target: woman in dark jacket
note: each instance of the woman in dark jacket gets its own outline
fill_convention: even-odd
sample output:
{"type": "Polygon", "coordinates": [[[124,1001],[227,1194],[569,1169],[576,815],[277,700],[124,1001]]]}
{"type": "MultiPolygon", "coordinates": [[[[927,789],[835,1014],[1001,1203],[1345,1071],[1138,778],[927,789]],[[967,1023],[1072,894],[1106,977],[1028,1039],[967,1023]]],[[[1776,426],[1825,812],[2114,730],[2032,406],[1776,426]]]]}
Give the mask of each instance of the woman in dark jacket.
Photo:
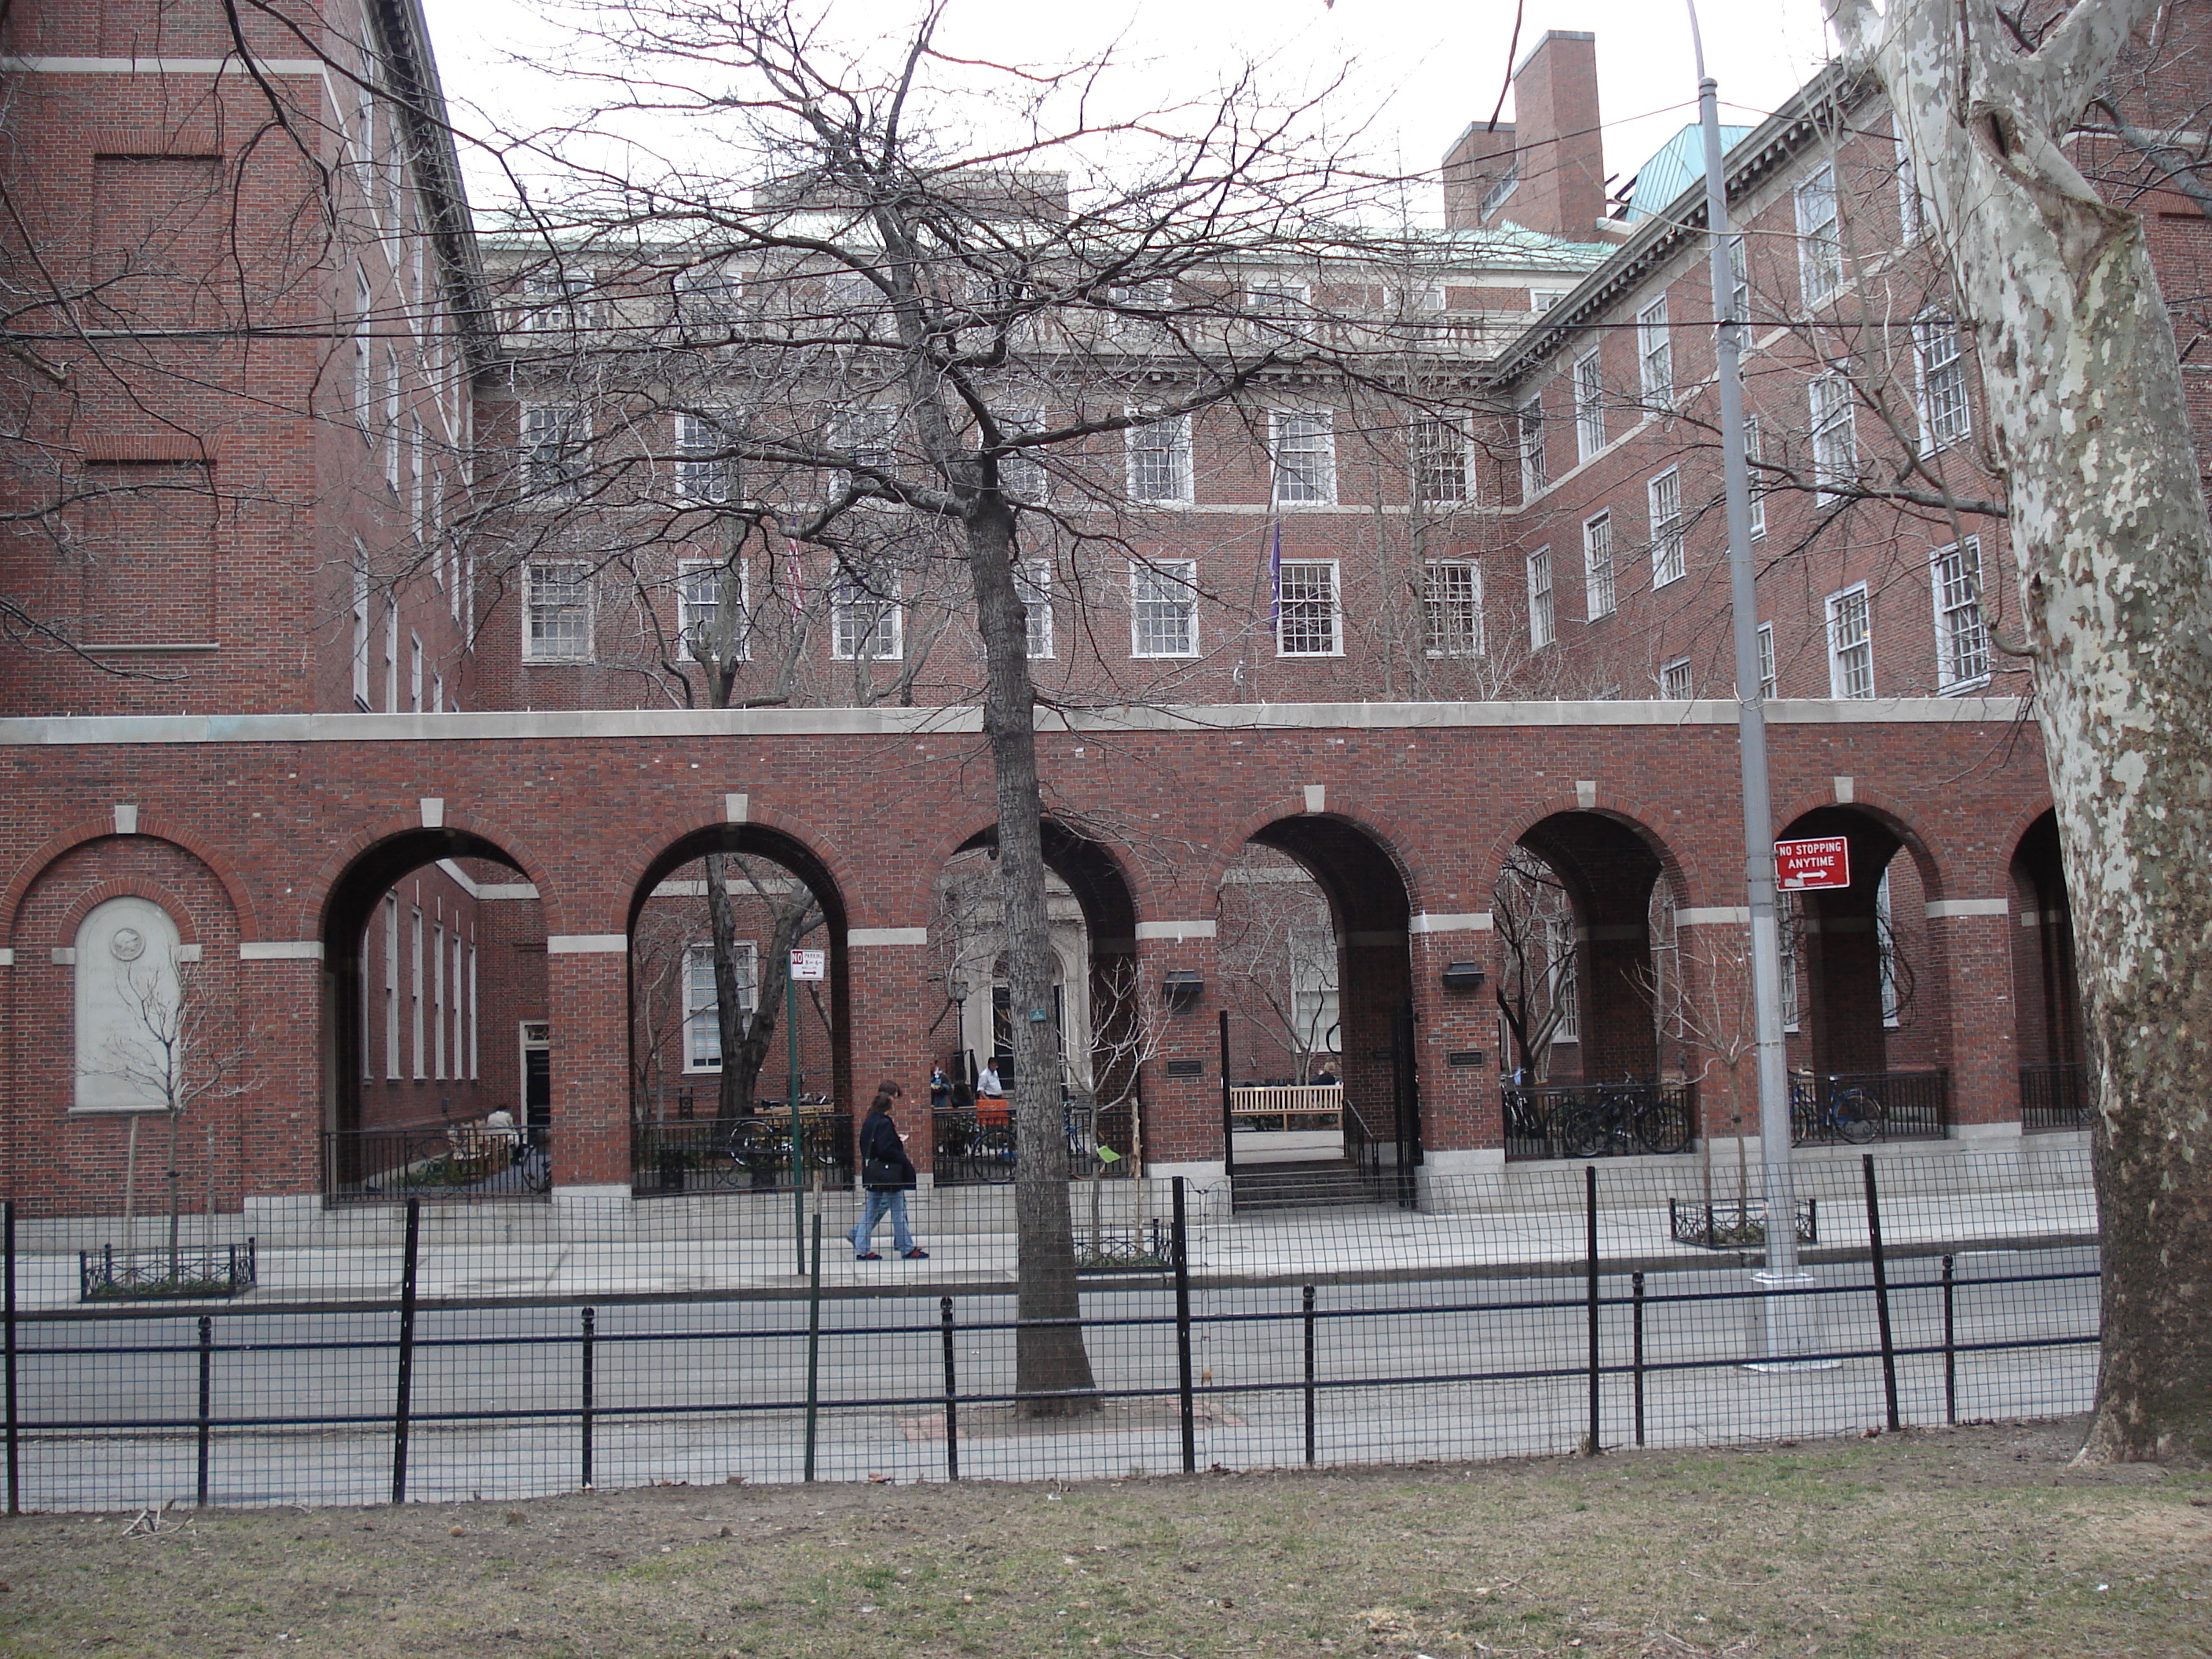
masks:
{"type": "Polygon", "coordinates": [[[915,1172],[890,1115],[892,1100],[902,1092],[896,1082],[887,1079],[881,1084],[864,1120],[860,1137],[862,1185],[866,1190],[866,1205],[860,1223],[848,1234],[859,1261],[881,1260],[880,1254],[872,1248],[872,1235],[879,1220],[887,1212],[892,1219],[895,1249],[906,1259],[925,1259],[928,1254],[916,1244],[910,1232],[906,1206],[907,1193],[916,1185],[915,1172]]]}

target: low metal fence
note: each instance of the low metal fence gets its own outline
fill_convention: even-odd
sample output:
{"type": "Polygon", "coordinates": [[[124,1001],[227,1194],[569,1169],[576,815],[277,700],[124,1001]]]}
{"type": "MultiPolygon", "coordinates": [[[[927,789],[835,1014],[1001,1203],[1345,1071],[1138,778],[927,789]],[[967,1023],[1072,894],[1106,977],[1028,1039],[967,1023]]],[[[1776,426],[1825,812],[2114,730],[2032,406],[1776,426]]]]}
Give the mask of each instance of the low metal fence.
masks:
{"type": "Polygon", "coordinates": [[[1694,1085],[1621,1081],[1504,1087],[1502,1093],[1505,1151],[1508,1159],[1542,1159],[1629,1155],[1673,1155],[1688,1151],[1695,1142],[1696,1094],[1694,1085]]]}
{"type": "Polygon", "coordinates": [[[431,1126],[393,1130],[326,1131],[321,1135],[325,1203],[333,1206],[394,1204],[413,1199],[453,1203],[546,1201],[552,1184],[552,1133],[548,1128],[516,1129],[473,1124],[431,1126]]]}
{"type": "Polygon", "coordinates": [[[1949,1075],[1946,1070],[1821,1074],[1796,1073],[1791,1079],[1792,1141],[1798,1146],[1852,1144],[1947,1139],[1950,1129],[1949,1075]]]}
{"type": "Polygon", "coordinates": [[[764,1106],[761,1111],[725,1121],[693,1120],[637,1125],[632,1137],[632,1192],[637,1197],[669,1197],[757,1191],[791,1191],[797,1167],[801,1185],[844,1189],[854,1186],[856,1144],[854,1115],[844,1112],[802,1111],[799,1128],[799,1159],[794,1165],[793,1126],[788,1112],[780,1114],[764,1106]]]}
{"type": "Polygon", "coordinates": [[[935,1262],[844,1262],[817,1205],[805,1273],[793,1278],[787,1240],[763,1240],[750,1269],[744,1238],[653,1235],[652,1206],[541,1254],[519,1219],[482,1215],[478,1227],[538,1288],[493,1282],[483,1240],[459,1238],[429,1202],[328,1219],[359,1234],[343,1264],[361,1289],[334,1304],[306,1234],[260,1248],[261,1288],[233,1302],[70,1304],[47,1275],[54,1236],[20,1251],[13,1205],[4,1212],[8,1500],[11,1510],[520,1498],[588,1486],[809,1480],[1123,1477],[1132,1473],[1563,1453],[1628,1443],[1689,1445],[2081,1411],[2092,1399],[2097,1360],[2099,1267],[2086,1158],[1808,1158],[1797,1183],[1820,1224],[1795,1277],[1758,1281],[1717,1237],[1668,1252],[1669,1197],[1686,1185],[1681,1164],[1529,1171],[1461,1182],[1421,1214],[1231,1219],[1223,1192],[1174,1182],[1104,1184],[1105,1227],[1077,1230],[1084,1290],[1077,1318],[1022,1320],[1011,1279],[981,1283],[973,1243],[957,1282],[932,1282],[935,1262]]]}
{"type": "Polygon", "coordinates": [[[2021,1068],[2019,1084],[2022,1128],[2028,1133],[2087,1128],[2095,1092],[2087,1065],[2073,1064],[2021,1068]]]}
{"type": "MultiPolygon", "coordinates": [[[[934,1184],[944,1187],[993,1186],[1011,1183],[1017,1171],[1018,1146],[1013,1108],[948,1108],[931,1112],[934,1184]]],[[[1135,1172],[1135,1103],[1126,1101],[1105,1107],[1065,1106],[1062,1110],[1071,1179],[1126,1178],[1135,1172]]]]}

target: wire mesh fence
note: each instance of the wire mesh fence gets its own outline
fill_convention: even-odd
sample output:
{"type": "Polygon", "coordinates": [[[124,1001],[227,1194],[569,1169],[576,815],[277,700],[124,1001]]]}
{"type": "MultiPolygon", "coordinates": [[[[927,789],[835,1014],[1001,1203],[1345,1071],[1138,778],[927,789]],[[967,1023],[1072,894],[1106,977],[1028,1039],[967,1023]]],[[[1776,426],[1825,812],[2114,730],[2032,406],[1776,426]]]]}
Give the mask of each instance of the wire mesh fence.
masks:
{"type": "Polygon", "coordinates": [[[1156,1180],[1071,1183],[1081,1317],[1057,1325],[1019,1317],[1010,1191],[994,1188],[921,1194],[915,1207],[928,1259],[857,1262],[843,1234],[858,1195],[780,1194],[457,1212],[431,1203],[253,1217],[258,1281],[232,1297],[82,1299],[79,1262],[99,1222],[6,1221],[6,1455],[11,1509],[489,1498],[671,1481],[1070,1478],[1796,1438],[1863,1428],[2067,1413],[2090,1403],[2099,1330],[2096,1219],[2086,1154],[2038,1138],[2003,1154],[1836,1153],[1801,1157],[1784,1194],[1753,1164],[1698,1156],[1429,1176],[1412,1187],[1418,1206],[1238,1214],[1223,1188],[1156,1180]],[[1758,1225],[1785,1200],[1819,1217],[1794,1273],[1770,1273],[1758,1225]],[[1019,1359],[1073,1331],[1079,1370],[1024,1392],[1019,1359]],[[1733,1218],[1684,1241],[1684,1212],[1733,1218]]]}

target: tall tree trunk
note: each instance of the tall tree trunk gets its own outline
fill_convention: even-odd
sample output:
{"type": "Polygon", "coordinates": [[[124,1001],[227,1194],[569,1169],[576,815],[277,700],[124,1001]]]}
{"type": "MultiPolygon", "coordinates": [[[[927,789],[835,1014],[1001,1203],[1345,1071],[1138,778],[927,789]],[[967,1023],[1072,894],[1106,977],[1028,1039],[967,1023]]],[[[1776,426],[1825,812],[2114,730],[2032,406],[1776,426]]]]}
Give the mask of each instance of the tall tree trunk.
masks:
{"type": "Polygon", "coordinates": [[[1000,896],[1008,967],[1017,1152],[1018,1316],[1016,1387],[1026,1415],[1055,1415],[1096,1409],[1086,1391],[1095,1386],[1081,1332],[1068,1193],[1068,1156],[1060,1095],[1046,879],[1026,613],[1013,576],[1013,511],[994,495],[983,497],[967,523],[967,556],[988,668],[981,721],[994,763],[998,824],[1000,896]]]}
{"type": "Polygon", "coordinates": [[[2008,475],[2010,521],[2082,972],[2097,1102],[2094,1133],[2104,1236],[2103,1365],[2086,1459],[2212,1458],[2212,752],[2205,718],[2212,691],[2212,535],[2196,466],[2172,325],[2148,260],[2142,219],[2098,200],[2061,144],[2148,6],[2148,0],[2081,0],[2032,57],[2021,53],[1987,0],[1894,0],[1879,21],[1864,0],[1828,0],[1848,41],[1872,59],[1896,108],[1977,333],[1996,446],[2008,475]]]}

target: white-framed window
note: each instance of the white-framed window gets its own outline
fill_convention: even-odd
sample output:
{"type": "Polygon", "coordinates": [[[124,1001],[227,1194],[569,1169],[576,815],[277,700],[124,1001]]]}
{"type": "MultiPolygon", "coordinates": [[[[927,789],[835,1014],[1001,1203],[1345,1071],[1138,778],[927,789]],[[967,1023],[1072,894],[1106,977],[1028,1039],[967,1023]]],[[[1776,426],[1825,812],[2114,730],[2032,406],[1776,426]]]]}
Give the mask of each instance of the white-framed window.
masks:
{"type": "Polygon", "coordinates": [[[368,552],[359,539],[355,541],[350,574],[351,624],[351,684],[356,707],[365,711],[371,707],[370,639],[370,579],[368,552]]]}
{"type": "Polygon", "coordinates": [[[1556,636],[1553,601],[1551,550],[1547,546],[1528,555],[1526,562],[1529,616],[1530,642],[1533,648],[1541,648],[1552,643],[1556,636]]]}
{"type": "Polygon", "coordinates": [[[1427,505],[1459,502],[1468,499],[1469,474],[1466,434],[1456,421],[1424,417],[1414,422],[1412,438],[1415,503],[1427,505]]]}
{"type": "Polygon", "coordinates": [[[831,593],[832,655],[837,660],[897,660],[902,656],[902,610],[896,578],[869,577],[847,572],[834,584],[831,593]]]}
{"type": "Polygon", "coordinates": [[[679,412],[675,418],[676,459],[673,477],[678,496],[696,501],[721,502],[729,500],[732,465],[726,454],[719,453],[726,447],[722,433],[714,421],[706,416],[679,412]]]}
{"type": "Polygon", "coordinates": [[[444,713],[447,706],[445,678],[441,670],[433,670],[431,678],[431,713],[444,713]]]}
{"type": "Polygon", "coordinates": [[[432,1077],[441,1080],[447,1078],[446,1029],[446,931],[441,919],[433,925],[431,949],[431,1000],[430,1008],[432,1077]]]}
{"type": "Polygon", "coordinates": [[[523,286],[524,308],[519,323],[522,331],[534,332],[568,332],[597,326],[596,307],[590,298],[596,282],[592,274],[584,271],[552,270],[526,274],[523,286]]]}
{"type": "Polygon", "coordinates": [[[1050,561],[1040,558],[1024,561],[1016,567],[1015,578],[1018,592],[1024,606],[1026,630],[1026,655],[1032,659],[1051,659],[1054,654],[1052,567],[1050,561]]]}
{"type": "Polygon", "coordinates": [[[1531,500],[1543,492],[1549,482],[1544,416],[1540,393],[1536,393],[1520,404],[1516,410],[1516,435],[1523,501],[1531,500]]]}
{"type": "Polygon", "coordinates": [[[1338,562],[1334,560],[1281,562],[1277,581],[1277,649],[1281,656],[1333,656],[1342,654],[1338,562]]]}
{"type": "Polygon", "coordinates": [[[1800,937],[1802,929],[1801,895],[1794,890],[1777,893],[1777,914],[1779,950],[1783,1028],[1789,1032],[1798,1031],[1801,1023],[1801,1000],[1799,986],[1800,937]]]}
{"type": "MultiPolygon", "coordinates": [[[[410,416],[408,428],[410,525],[418,543],[424,538],[427,521],[428,495],[425,466],[425,430],[419,416],[410,416]]],[[[434,559],[431,567],[434,580],[437,574],[437,566],[434,559]]]]}
{"type": "Polygon", "coordinates": [[[1302,283],[1271,277],[1260,277],[1247,282],[1243,309],[1247,316],[1281,329],[1294,329],[1303,322],[1308,313],[1308,287],[1302,283]]]}
{"type": "Polygon", "coordinates": [[[1666,296],[1662,295],[1637,313],[1640,384],[1643,398],[1647,406],[1657,407],[1671,402],[1674,392],[1674,371],[1666,296]]]}
{"type": "MultiPolygon", "coordinates": [[[[1021,501],[1042,502],[1048,495],[1049,474],[1035,448],[1023,448],[1006,453],[1000,459],[1000,477],[1002,492],[1021,501]]],[[[1033,408],[1007,413],[1000,417],[1001,428],[1010,436],[1037,432],[1044,428],[1043,410],[1033,408]]]]}
{"type": "Polygon", "coordinates": [[[1427,655],[1433,657],[1475,657],[1482,654],[1483,641],[1480,566],[1471,560],[1439,560],[1426,562],[1423,574],[1423,604],[1427,655]]]}
{"type": "Polygon", "coordinates": [[[422,713],[425,685],[425,658],[424,648],[419,635],[410,632],[410,712],[422,713]]]}
{"type": "Polygon", "coordinates": [[[1836,183],[1832,162],[1818,167],[1794,193],[1802,287],[1805,304],[1816,306],[1828,299],[1842,283],[1843,268],[1836,183]]]}
{"type": "MultiPolygon", "coordinates": [[[[898,410],[884,408],[869,407],[849,410],[838,416],[833,424],[832,436],[835,446],[848,458],[854,467],[880,472],[891,472],[896,464],[898,410]]],[[[848,471],[841,475],[841,487],[851,487],[856,475],[848,471]]]]}
{"type": "Polygon", "coordinates": [[[477,946],[471,941],[467,949],[468,1018],[467,1040],[467,1077],[473,1081],[480,1079],[480,1010],[477,946]]]}
{"type": "Polygon", "coordinates": [[[1689,701],[1694,694],[1691,659],[1682,656],[1662,665],[1659,674],[1660,694],[1662,699],[1673,701],[1689,701]]]}
{"type": "Polygon", "coordinates": [[[356,308],[353,339],[354,360],[353,412],[365,440],[372,438],[376,392],[374,370],[373,290],[365,270],[356,266],[356,308]]]}
{"type": "Polygon", "coordinates": [[[1132,655],[1139,658],[1194,657],[1198,654],[1196,562],[1188,560],[1162,560],[1133,565],[1131,571],[1132,612],[1132,655]]]}
{"type": "Polygon", "coordinates": [[[576,495],[583,472],[582,453],[586,429],[583,410],[577,404],[564,403],[530,403],[524,406],[522,421],[524,489],[528,495],[546,500],[569,500],[576,495]]]}
{"type": "Polygon", "coordinates": [[[1587,460],[1604,448],[1606,440],[1603,392],[1599,352],[1593,351],[1573,362],[1571,372],[1575,426],[1578,459],[1587,460]]]}
{"type": "Polygon", "coordinates": [[[721,560],[680,560],[676,584],[679,661],[704,660],[702,647],[720,646],[733,660],[749,658],[749,563],[740,560],[733,568],[721,560]],[[719,632],[724,624],[726,599],[734,603],[731,635],[724,641],[719,632]]]}
{"type": "Polygon", "coordinates": [[[384,905],[385,1056],[386,1079],[395,1080],[403,1076],[402,1036],[399,1001],[401,944],[398,896],[395,893],[387,893],[384,905]]]}
{"type": "MultiPolygon", "coordinates": [[[[1854,407],[1850,383],[1842,372],[1832,371],[1814,378],[1808,385],[1810,447],[1813,475],[1817,486],[1841,486],[1856,481],[1857,475],[1854,407]]],[[[1816,493],[1816,501],[1826,502],[1835,492],[1816,493]]]]}
{"type": "Polygon", "coordinates": [[[451,1073],[457,1080],[467,1078],[465,1034],[467,1020],[467,1001],[465,976],[465,948],[457,917],[452,939],[451,954],[450,1038],[451,1073]]]}
{"type": "Polygon", "coordinates": [[[592,656],[593,585],[589,564],[581,561],[532,561],[525,565],[525,618],[524,659],[534,661],[585,661],[592,656]]]}
{"type": "Polygon", "coordinates": [[[1609,511],[1599,514],[1584,521],[1583,529],[1586,588],[1586,619],[1594,621],[1613,613],[1617,606],[1613,529],[1609,511]]]}
{"type": "Polygon", "coordinates": [[[1686,538],[1680,504],[1680,475],[1677,470],[1670,469],[1647,482],[1647,492],[1651,540],[1652,585],[1655,589],[1680,579],[1686,574],[1686,538]]]}
{"type": "Polygon", "coordinates": [[[1765,498],[1761,473],[1755,465],[1761,454],[1761,430],[1758,416],[1747,414],[1743,422],[1744,446],[1747,465],[1750,536],[1756,540],[1766,533],[1765,498]]]}
{"type": "Polygon", "coordinates": [[[1545,945],[1545,978],[1551,1004],[1557,1015],[1553,1038],[1554,1044],[1579,1044],[1579,1018],[1577,966],[1577,939],[1573,916],[1554,915],[1544,918],[1545,945]]]}
{"type": "Polygon", "coordinates": [[[398,605],[396,592],[387,592],[385,602],[384,653],[385,708],[387,712],[398,712],[400,692],[400,635],[398,605]]]}
{"type": "MultiPolygon", "coordinates": [[[[1189,503],[1193,499],[1192,439],[1189,416],[1186,414],[1152,421],[1126,428],[1126,458],[1128,495],[1133,501],[1164,504],[1189,503]]],[[[1144,412],[1132,410],[1133,416],[1144,412]]]]}
{"type": "Polygon", "coordinates": [[[418,905],[410,908],[410,1034],[413,1078],[419,1080],[428,1078],[428,1061],[425,1021],[425,1002],[426,975],[424,915],[418,905]]]}
{"type": "Polygon", "coordinates": [[[1270,446],[1273,479],[1273,500],[1279,505],[1320,505],[1334,503],[1335,494],[1333,419],[1328,410],[1273,411],[1270,420],[1270,446]]]}
{"type": "MultiPolygon", "coordinates": [[[[720,1016],[712,942],[692,944],[687,958],[684,1071],[687,1073],[719,1073],[722,1063],[720,1016]]],[[[757,985],[757,945],[752,941],[734,941],[732,963],[736,985],[736,1011],[741,1018],[749,1018],[754,1011],[757,985]]]]}
{"type": "Polygon", "coordinates": [[[1966,441],[1971,434],[1971,413],[1966,364],[1960,331],[1948,317],[1932,316],[1920,319],[1913,326],[1923,454],[1966,441]]]}
{"type": "Polygon", "coordinates": [[[381,438],[386,484],[397,496],[401,486],[403,434],[401,426],[402,373],[397,344],[387,344],[384,356],[384,413],[381,438]]]}
{"type": "Polygon", "coordinates": [[[678,272],[672,287],[678,320],[690,327],[711,333],[741,319],[744,313],[744,284],[741,276],[732,271],[713,269],[678,272]]]}
{"type": "Polygon", "coordinates": [[[1741,230],[1730,234],[1728,244],[1728,258],[1731,281],[1731,306],[1734,320],[1748,323],[1751,313],[1751,294],[1748,268],[1747,242],[1741,230]]]}
{"type": "Polygon", "coordinates": [[[1978,538],[1971,537],[1936,550],[1931,558],[1931,583],[1934,603],[1939,691],[1954,692],[1985,684],[1990,671],[1990,635],[1979,601],[1981,563],[1978,538]]]}
{"type": "Polygon", "coordinates": [[[1864,699],[1875,696],[1871,639],[1870,599],[1863,582],[1827,596],[1826,603],[1832,696],[1841,699],[1864,699]]]}
{"type": "Polygon", "coordinates": [[[1529,292],[1531,311],[1540,314],[1549,311],[1571,290],[1565,289],[1531,289],[1529,292]]]}
{"type": "Polygon", "coordinates": [[[1924,202],[1917,183],[1917,173],[1899,121],[1899,129],[1893,140],[1898,186],[1900,240],[1908,242],[1918,239],[1925,226],[1924,202]]]}
{"type": "Polygon", "coordinates": [[[1778,683],[1773,623],[1759,624],[1756,633],[1757,660],[1762,700],[1772,699],[1776,696],[1778,683]]]}

